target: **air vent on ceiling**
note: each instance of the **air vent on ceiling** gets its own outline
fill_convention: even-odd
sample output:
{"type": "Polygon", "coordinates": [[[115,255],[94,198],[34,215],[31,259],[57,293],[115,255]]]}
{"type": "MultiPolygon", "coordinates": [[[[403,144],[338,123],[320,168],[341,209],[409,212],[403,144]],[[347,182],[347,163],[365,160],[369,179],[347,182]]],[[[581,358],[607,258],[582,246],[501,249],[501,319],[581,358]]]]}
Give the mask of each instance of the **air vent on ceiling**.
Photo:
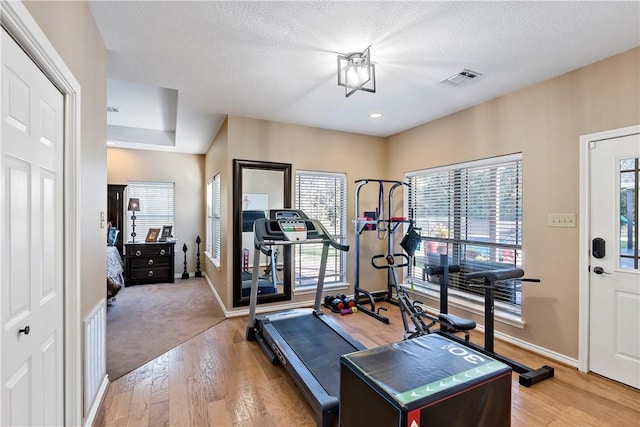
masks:
{"type": "Polygon", "coordinates": [[[466,69],[463,69],[463,71],[450,76],[441,82],[442,83],[454,86],[460,86],[465,85],[483,75],[480,73],[466,69]]]}
{"type": "Polygon", "coordinates": [[[118,107],[115,107],[107,106],[107,112],[111,112],[118,113],[120,111],[118,107]]]}

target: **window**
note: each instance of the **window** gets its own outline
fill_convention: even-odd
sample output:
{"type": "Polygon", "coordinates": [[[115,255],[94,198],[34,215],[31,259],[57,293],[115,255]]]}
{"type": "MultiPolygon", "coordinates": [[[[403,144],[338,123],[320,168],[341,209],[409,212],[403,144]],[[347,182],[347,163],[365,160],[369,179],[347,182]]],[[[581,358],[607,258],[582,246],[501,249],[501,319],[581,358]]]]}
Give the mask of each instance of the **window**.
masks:
{"type": "MultiPolygon", "coordinates": [[[[174,183],[154,182],[128,182],[127,191],[128,198],[139,198],[140,211],[135,213],[136,218],[135,223],[137,236],[136,241],[144,242],[149,228],[157,228],[162,229],[164,225],[173,226],[172,235],[176,234],[174,219],[174,183]]],[[[132,224],[130,212],[127,218],[127,228],[129,237],[132,231],[132,224]]]]}
{"type": "Polygon", "coordinates": [[[221,242],[220,238],[221,216],[220,174],[217,174],[216,176],[207,182],[207,205],[206,242],[206,251],[211,258],[219,262],[220,258],[221,242]]]}
{"type": "Polygon", "coordinates": [[[206,191],[206,213],[207,217],[206,224],[206,231],[205,252],[210,255],[213,253],[213,240],[214,242],[213,233],[213,179],[207,180],[206,191]]]}
{"type": "MultiPolygon", "coordinates": [[[[440,254],[447,254],[450,264],[460,265],[462,273],[451,274],[449,280],[449,293],[469,302],[485,301],[483,288],[470,286],[463,278],[464,273],[473,271],[520,267],[522,263],[522,167],[521,154],[517,154],[444,167],[419,171],[406,174],[407,182],[412,186],[408,190],[408,208],[415,218],[417,227],[421,228],[422,244],[416,254],[416,266],[411,273],[414,285],[425,290],[439,291],[438,278],[431,280],[424,272],[425,265],[440,265],[440,254]]],[[[495,292],[496,312],[503,312],[521,316],[521,289],[520,280],[502,281],[502,287],[495,292]]]]}
{"type": "MultiPolygon", "coordinates": [[[[310,218],[319,220],[336,241],[344,244],[346,240],[346,174],[302,171],[296,171],[296,207],[306,213],[310,218]]],[[[318,279],[322,249],[322,244],[310,244],[295,246],[295,289],[300,290],[306,287],[315,287],[318,279]]],[[[346,253],[330,247],[329,251],[325,276],[325,284],[345,282],[345,269],[346,253]]]]}
{"type": "Polygon", "coordinates": [[[640,257],[638,245],[639,237],[637,224],[638,224],[639,213],[638,190],[640,186],[640,158],[627,158],[619,160],[620,166],[620,177],[619,181],[620,191],[620,231],[619,235],[620,243],[620,255],[619,264],[620,268],[640,270],[640,257]]]}

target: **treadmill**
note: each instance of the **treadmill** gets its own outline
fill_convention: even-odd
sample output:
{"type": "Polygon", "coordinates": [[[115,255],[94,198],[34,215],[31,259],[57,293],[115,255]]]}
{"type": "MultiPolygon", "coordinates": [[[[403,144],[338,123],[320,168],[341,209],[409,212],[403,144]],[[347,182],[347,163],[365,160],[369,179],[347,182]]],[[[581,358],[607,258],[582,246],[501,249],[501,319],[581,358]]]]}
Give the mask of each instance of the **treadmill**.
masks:
{"type": "Polygon", "coordinates": [[[340,372],[340,356],[367,348],[345,333],[333,319],[324,315],[320,307],[329,247],[348,252],[349,247],[336,242],[319,221],[310,219],[300,210],[286,209],[270,210],[269,219],[257,219],[254,224],[254,244],[253,277],[250,298],[250,312],[246,335],[248,341],[256,341],[273,364],[281,363],[288,372],[315,412],[318,426],[327,427],[332,426],[339,410],[340,372]],[[263,253],[268,256],[279,246],[313,244],[322,244],[322,255],[314,307],[287,310],[256,317],[256,309],[258,290],[258,277],[260,254],[263,253]]]}

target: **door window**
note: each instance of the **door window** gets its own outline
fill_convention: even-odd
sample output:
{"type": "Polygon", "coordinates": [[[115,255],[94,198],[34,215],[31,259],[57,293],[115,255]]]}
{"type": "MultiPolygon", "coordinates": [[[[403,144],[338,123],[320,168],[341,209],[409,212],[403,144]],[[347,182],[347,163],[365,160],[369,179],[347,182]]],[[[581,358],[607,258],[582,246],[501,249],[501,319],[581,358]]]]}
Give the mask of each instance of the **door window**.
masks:
{"type": "Polygon", "coordinates": [[[619,182],[620,200],[620,217],[619,238],[620,244],[619,267],[625,269],[639,269],[638,231],[638,201],[639,169],[640,158],[628,158],[620,160],[620,178],[619,182]]]}

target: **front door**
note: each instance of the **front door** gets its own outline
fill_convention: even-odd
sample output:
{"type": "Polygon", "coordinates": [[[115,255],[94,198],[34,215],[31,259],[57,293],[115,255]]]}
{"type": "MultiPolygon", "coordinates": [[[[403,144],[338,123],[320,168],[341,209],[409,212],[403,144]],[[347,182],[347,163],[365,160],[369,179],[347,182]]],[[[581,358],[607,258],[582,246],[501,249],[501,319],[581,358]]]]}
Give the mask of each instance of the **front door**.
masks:
{"type": "Polygon", "coordinates": [[[640,134],[626,136],[592,142],[590,148],[590,239],[591,245],[589,278],[590,294],[589,370],[636,388],[640,388],[640,271],[638,251],[638,199],[640,144],[640,134]]]}
{"type": "Polygon", "coordinates": [[[63,96],[4,30],[2,30],[2,84],[0,166],[0,191],[2,195],[0,204],[1,276],[1,372],[2,392],[0,426],[64,425],[63,394],[63,215],[63,96]]]}

